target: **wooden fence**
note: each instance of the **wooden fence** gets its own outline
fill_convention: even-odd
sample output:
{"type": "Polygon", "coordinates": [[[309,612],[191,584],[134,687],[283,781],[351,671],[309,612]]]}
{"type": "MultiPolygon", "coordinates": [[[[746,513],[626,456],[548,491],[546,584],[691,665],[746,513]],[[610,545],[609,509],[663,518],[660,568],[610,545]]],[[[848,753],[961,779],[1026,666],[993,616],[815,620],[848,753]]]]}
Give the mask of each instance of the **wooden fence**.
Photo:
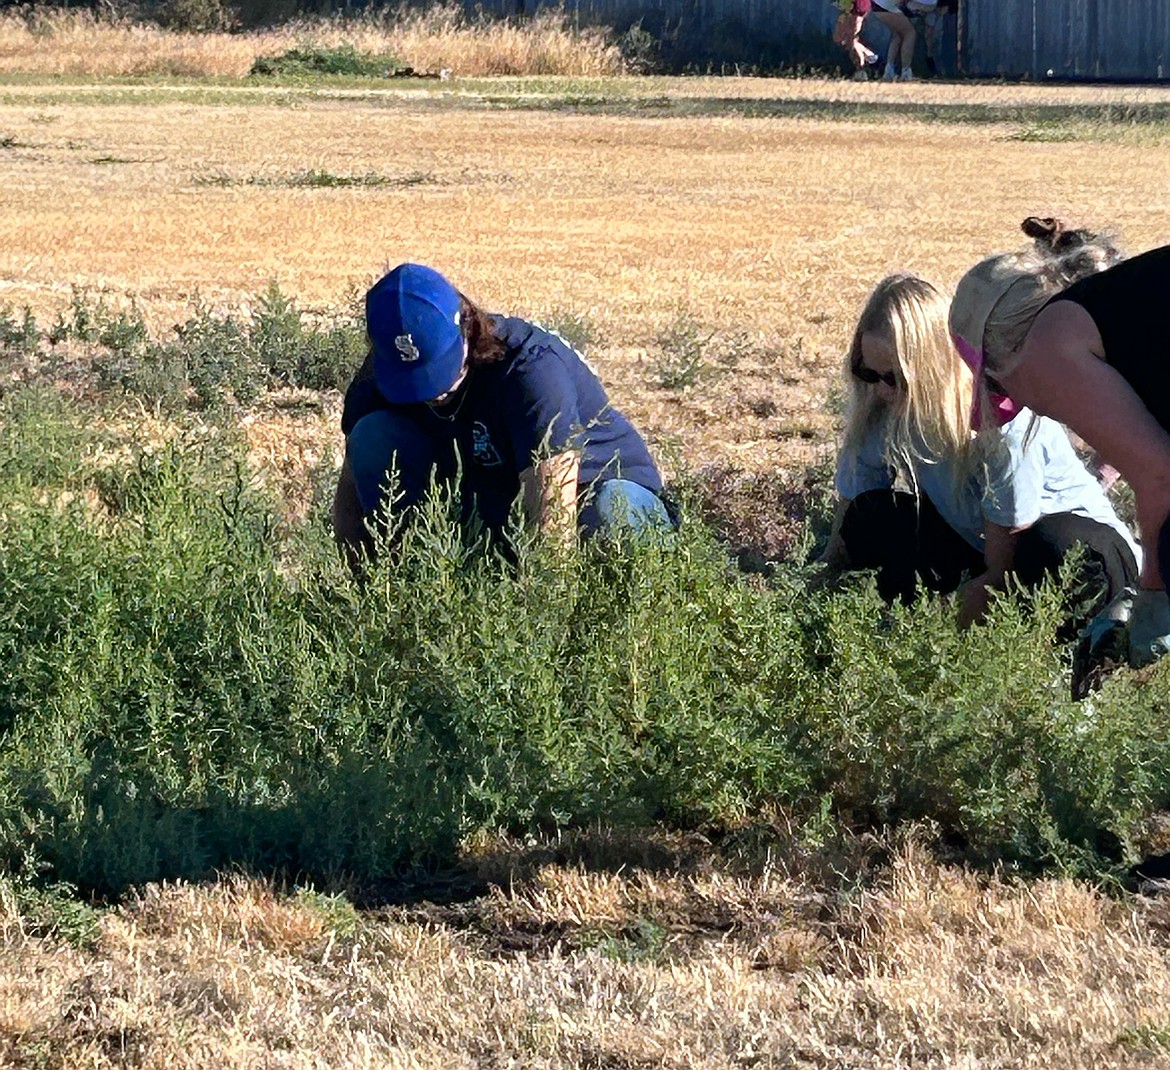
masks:
{"type": "Polygon", "coordinates": [[[1170,0],[969,0],[961,9],[961,67],[964,73],[980,76],[1083,78],[1093,80],[1141,80],[1164,81],[1170,79],[1170,0]]]}
{"type": "MultiPolygon", "coordinates": [[[[960,0],[959,14],[945,17],[936,38],[936,58],[943,73],[1002,78],[1170,81],[1170,0],[960,0]]],[[[541,7],[559,6],[581,24],[605,24],[623,33],[635,25],[661,41],[670,66],[716,70],[845,66],[841,52],[832,45],[831,32],[837,12],[830,0],[483,0],[478,6],[499,14],[530,13],[541,7]]],[[[889,38],[881,23],[874,17],[867,18],[862,39],[881,52],[889,38]]],[[[926,59],[921,43],[916,68],[926,59]]]]}

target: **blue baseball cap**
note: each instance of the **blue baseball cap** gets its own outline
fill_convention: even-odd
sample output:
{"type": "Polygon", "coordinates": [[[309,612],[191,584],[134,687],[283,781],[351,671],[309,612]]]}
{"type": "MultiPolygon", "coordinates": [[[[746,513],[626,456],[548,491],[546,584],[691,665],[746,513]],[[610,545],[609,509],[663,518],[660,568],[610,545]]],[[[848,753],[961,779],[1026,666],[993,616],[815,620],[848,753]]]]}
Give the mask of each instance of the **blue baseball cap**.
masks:
{"type": "Polygon", "coordinates": [[[447,392],[458,378],[463,366],[465,347],[460,321],[461,298],[455,288],[435,269],[411,263],[402,263],[372,286],[366,296],[366,325],[374,356],[375,379],[380,393],[391,403],[404,404],[429,401],[447,392]]]}

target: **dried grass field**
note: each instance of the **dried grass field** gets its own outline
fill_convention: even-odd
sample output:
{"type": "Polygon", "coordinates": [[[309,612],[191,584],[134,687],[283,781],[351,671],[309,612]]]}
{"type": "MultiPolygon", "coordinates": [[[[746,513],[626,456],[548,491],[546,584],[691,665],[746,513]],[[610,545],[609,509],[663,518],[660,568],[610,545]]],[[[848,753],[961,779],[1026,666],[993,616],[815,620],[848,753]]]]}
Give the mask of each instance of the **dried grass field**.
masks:
{"type": "Polygon", "coordinates": [[[852,320],[871,284],[890,270],[910,270],[948,287],[978,256],[1017,244],[1019,219],[1038,213],[1114,229],[1135,252],[1170,234],[1170,146],[1163,123],[1091,120],[1104,109],[1148,111],[1170,104],[1170,93],[1158,90],[897,86],[721,80],[591,82],[539,79],[381,91],[8,86],[0,95],[0,302],[48,315],[68,304],[73,288],[135,300],[161,329],[181,318],[196,295],[218,307],[246,307],[272,280],[310,309],[349,303],[385,267],[408,257],[436,265],[487,306],[544,319],[583,319],[593,338],[588,351],[615,397],[663,448],[694,466],[717,461],[756,471],[809,462],[828,445],[833,418],[824,410],[852,320]],[[694,386],[662,390],[660,339],[682,320],[702,331],[694,386]],[[969,110],[1001,121],[961,122],[969,110]]]}
{"type": "MultiPolygon", "coordinates": [[[[0,302],[51,321],[80,291],[138,305],[161,333],[201,300],[221,309],[246,309],[273,279],[309,311],[348,305],[384,267],[409,257],[438,266],[487,306],[589,328],[588,353],[617,403],[644,428],[671,470],[721,468],[742,482],[792,477],[832,454],[839,358],[864,294],[887,271],[908,269],[949,287],[975,258],[1017,244],[1019,220],[1035,213],[1113,229],[1132,252],[1170,240],[1170,89],[845,84],[837,80],[457,79],[380,88],[12,81],[0,87],[0,302]],[[664,387],[664,363],[683,324],[699,345],[687,381],[664,387]]],[[[1170,899],[1156,891],[1118,896],[1069,880],[1016,881],[940,865],[910,838],[890,843],[786,831],[778,820],[768,843],[647,833],[616,841],[603,831],[553,843],[468,845],[468,867],[482,893],[461,905],[420,902],[356,912],[344,898],[232,876],[210,886],[150,886],[109,910],[39,901],[51,924],[12,899],[0,899],[0,1065],[22,1067],[346,1068],[350,1067],[717,1068],[784,1067],[1170,1067],[1170,899]]],[[[292,410],[262,406],[246,416],[259,459],[295,495],[306,465],[340,448],[336,394],[292,410]]]]}

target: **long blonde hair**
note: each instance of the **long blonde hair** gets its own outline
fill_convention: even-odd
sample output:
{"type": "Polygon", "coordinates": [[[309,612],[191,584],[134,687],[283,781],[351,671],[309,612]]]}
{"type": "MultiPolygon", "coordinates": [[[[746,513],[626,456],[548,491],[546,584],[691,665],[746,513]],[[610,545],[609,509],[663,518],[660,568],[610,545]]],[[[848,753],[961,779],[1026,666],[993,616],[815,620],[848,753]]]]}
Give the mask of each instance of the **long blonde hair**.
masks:
{"type": "Polygon", "coordinates": [[[881,422],[888,461],[913,469],[914,462],[935,462],[953,455],[966,462],[972,444],[971,423],[973,376],[952,345],[948,329],[949,298],[925,280],[909,274],[891,274],[874,288],[859,318],[845,359],[844,372],[849,392],[844,435],[845,449],[856,451],[873,426],[881,422]],[[861,339],[869,332],[887,340],[895,356],[895,372],[900,390],[893,405],[882,400],[873,386],[858,379],[855,372],[862,362],[861,339]]]}

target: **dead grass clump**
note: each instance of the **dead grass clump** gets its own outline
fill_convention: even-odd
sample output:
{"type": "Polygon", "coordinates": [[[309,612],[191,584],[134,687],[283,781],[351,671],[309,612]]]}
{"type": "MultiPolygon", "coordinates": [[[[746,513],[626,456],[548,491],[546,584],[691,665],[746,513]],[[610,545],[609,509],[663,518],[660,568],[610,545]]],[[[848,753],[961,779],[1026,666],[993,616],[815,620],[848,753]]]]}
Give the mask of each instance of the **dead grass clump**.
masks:
{"type": "Polygon", "coordinates": [[[791,557],[807,537],[809,521],[825,512],[830,489],[828,472],[813,468],[796,475],[784,470],[752,471],[728,464],[714,464],[701,467],[693,477],[699,510],[704,519],[713,526],[738,560],[741,568],[750,571],[767,571],[773,562],[791,557]]]}
{"type": "Polygon", "coordinates": [[[280,897],[269,882],[235,875],[208,886],[184,883],[147,885],[120,913],[122,921],[139,933],[178,942],[188,947],[261,949],[286,953],[301,951],[325,938],[329,927],[323,914],[291,899],[280,897]]]}
{"type": "Polygon", "coordinates": [[[628,882],[615,874],[590,874],[578,869],[566,869],[551,866],[540,869],[531,887],[507,892],[493,888],[492,898],[497,909],[517,920],[534,920],[570,923],[577,926],[622,923],[630,920],[632,903],[627,890],[628,882]]]}
{"type": "Polygon", "coordinates": [[[265,399],[240,421],[248,440],[249,457],[276,492],[283,505],[282,514],[287,522],[295,524],[304,520],[317,508],[330,501],[340,463],[342,440],[339,430],[340,412],[339,400],[332,397],[323,399],[307,391],[286,390],[265,399]]]}
{"type": "Polygon", "coordinates": [[[936,866],[911,844],[896,857],[886,888],[863,895],[843,916],[838,963],[808,982],[810,1006],[827,1042],[867,1051],[875,1044],[912,1053],[924,1065],[950,1065],[961,1055],[983,1066],[1042,1065],[1042,1058],[1022,1058],[1021,1051],[1045,1052],[1060,1065],[1132,1065],[1131,1056],[1118,1046],[1124,1037],[1165,1026],[1157,1011],[1170,997],[1170,978],[1165,959],[1130,907],[1106,898],[1094,888],[1068,880],[1009,883],[936,866]]]}
{"type": "Polygon", "coordinates": [[[460,5],[449,4],[406,13],[385,24],[386,44],[392,52],[417,70],[432,71],[447,69],[461,76],[523,75],[604,76],[622,74],[625,65],[618,47],[611,41],[606,30],[594,26],[574,30],[563,10],[543,9],[530,20],[520,23],[479,18],[470,21],[460,5]]]}
{"type": "Polygon", "coordinates": [[[109,77],[155,75],[245,77],[261,45],[257,35],[205,34],[184,34],[162,29],[158,26],[101,18],[89,10],[45,9],[28,18],[18,11],[0,15],[0,73],[109,77]]]}
{"type": "Polygon", "coordinates": [[[292,49],[334,49],[346,47],[368,55],[390,55],[416,71],[437,73],[446,68],[456,75],[549,75],[590,76],[622,74],[624,66],[620,51],[602,28],[573,29],[563,11],[544,11],[524,23],[469,17],[456,5],[441,5],[425,10],[403,10],[393,15],[341,23],[334,21],[303,21],[260,33],[181,33],[151,24],[104,18],[88,10],[46,8],[28,16],[18,10],[0,16],[0,72],[100,77],[161,75],[165,76],[244,78],[259,56],[279,56],[292,49]]]}
{"type": "Polygon", "coordinates": [[[646,872],[590,872],[578,866],[548,864],[522,881],[491,887],[486,895],[469,903],[408,908],[390,912],[392,917],[451,926],[469,932],[482,953],[495,957],[546,957],[598,947],[605,956],[622,960],[679,961],[709,956],[709,944],[731,949],[756,967],[793,972],[813,964],[829,947],[819,919],[825,905],[823,896],[774,873],[746,878],[716,871],[695,875],[646,872]]]}
{"type": "Polygon", "coordinates": [[[84,951],[13,931],[0,944],[0,1061],[6,1065],[93,1067],[363,1067],[538,1066],[547,1068],[736,1067],[1120,1068],[1165,1065],[1170,966],[1147,922],[1153,903],[1107,899],[1092,887],[1064,880],[1017,883],[939,866],[912,842],[895,849],[893,863],[872,889],[828,895],[789,877],[742,878],[723,872],[601,874],[547,864],[531,883],[463,905],[483,919],[497,909],[503,922],[598,923],[591,937],[507,955],[455,915],[409,920],[404,911],[366,915],[351,940],[325,942],[301,897],[283,897],[268,884],[236,876],[216,884],[155,886],[103,918],[104,938],[84,951]],[[701,908],[713,911],[704,931],[688,940],[681,923],[702,924],[701,908]]]}

